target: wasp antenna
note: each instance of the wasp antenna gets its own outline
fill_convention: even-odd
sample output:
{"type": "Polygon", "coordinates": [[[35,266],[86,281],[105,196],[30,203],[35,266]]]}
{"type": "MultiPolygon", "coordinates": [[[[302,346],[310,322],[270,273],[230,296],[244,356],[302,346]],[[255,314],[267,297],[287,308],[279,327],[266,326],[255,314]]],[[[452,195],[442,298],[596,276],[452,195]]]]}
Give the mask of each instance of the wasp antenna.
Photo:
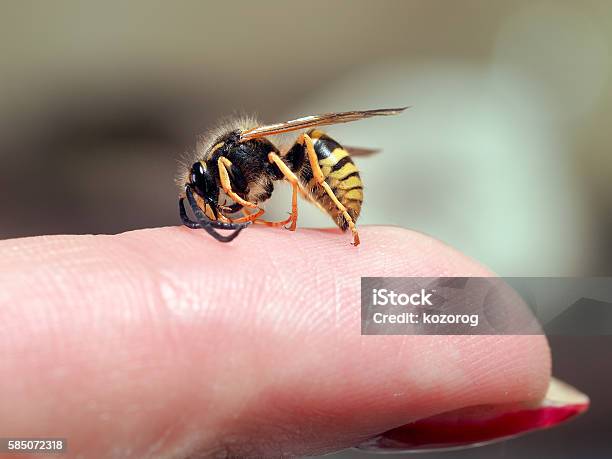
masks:
{"type": "Polygon", "coordinates": [[[184,204],[184,198],[180,197],[182,198],[179,198],[179,207],[180,217],[183,224],[188,227],[192,229],[196,229],[200,228],[200,227],[199,223],[193,221],[188,217],[184,204]]]}

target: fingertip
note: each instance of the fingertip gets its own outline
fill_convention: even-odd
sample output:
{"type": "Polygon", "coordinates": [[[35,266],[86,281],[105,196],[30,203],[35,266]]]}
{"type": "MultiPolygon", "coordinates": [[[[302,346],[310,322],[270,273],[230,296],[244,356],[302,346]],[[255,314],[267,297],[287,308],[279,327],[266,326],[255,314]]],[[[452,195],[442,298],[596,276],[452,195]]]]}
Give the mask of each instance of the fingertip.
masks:
{"type": "Polygon", "coordinates": [[[494,275],[490,270],[448,245],[426,234],[395,226],[362,226],[359,231],[361,243],[357,248],[351,244],[351,235],[334,228],[322,229],[298,228],[295,232],[253,225],[246,229],[231,243],[219,243],[202,231],[189,229],[185,227],[167,227],[126,232],[116,237],[129,241],[138,241],[143,250],[150,250],[152,257],[156,256],[156,251],[162,249],[166,262],[173,260],[212,260],[223,265],[232,263],[234,271],[249,269],[254,264],[265,273],[270,264],[291,266],[319,264],[323,266],[341,267],[349,275],[366,276],[376,272],[381,276],[441,276],[445,275],[484,276],[494,275]],[[269,263],[257,263],[257,260],[264,260],[269,263]]]}
{"type": "Polygon", "coordinates": [[[278,445],[295,454],[352,445],[374,434],[415,419],[472,404],[534,399],[543,395],[550,370],[548,348],[543,336],[502,337],[364,336],[360,334],[360,279],[364,276],[488,276],[491,272],[466,256],[426,235],[396,227],[362,227],[360,247],[350,246],[350,236],[337,230],[299,229],[295,232],[252,226],[231,243],[218,243],[202,231],[177,226],[133,231],[114,236],[60,236],[0,243],[0,250],[17,253],[21,264],[3,267],[20,271],[5,291],[16,305],[5,326],[16,333],[0,338],[0,345],[19,350],[3,362],[5,374],[20,375],[19,381],[13,378],[13,396],[3,400],[5,406],[23,413],[21,426],[38,431],[70,431],[74,451],[87,451],[86,439],[102,432],[115,443],[144,452],[163,430],[175,428],[176,443],[186,444],[188,437],[201,447],[235,434],[247,449],[255,444],[278,445]],[[44,361],[39,340],[61,357],[62,373],[41,373],[38,369],[44,361]],[[105,423],[102,414],[122,412],[122,425],[105,423]],[[82,399],[96,402],[86,423],[77,422],[85,413],[82,399]],[[48,403],[47,416],[36,416],[32,403],[48,403]],[[60,414],[69,405],[76,416],[63,419],[60,414]],[[263,427],[252,440],[253,423],[263,421],[263,427]],[[21,389],[23,383],[37,389],[25,397],[21,389]],[[44,252],[44,263],[32,264],[33,258],[44,252]],[[181,428],[175,427],[177,413],[183,413],[181,428]],[[317,434],[306,439],[300,434],[306,429],[317,434]],[[62,420],[50,425],[49,418],[62,420]]]}

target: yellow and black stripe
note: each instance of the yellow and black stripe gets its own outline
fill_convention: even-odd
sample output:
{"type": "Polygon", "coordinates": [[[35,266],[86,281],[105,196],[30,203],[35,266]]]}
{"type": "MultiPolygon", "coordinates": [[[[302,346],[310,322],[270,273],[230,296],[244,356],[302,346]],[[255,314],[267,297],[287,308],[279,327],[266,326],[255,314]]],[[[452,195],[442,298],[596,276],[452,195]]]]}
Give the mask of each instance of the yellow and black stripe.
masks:
{"type": "MultiPolygon", "coordinates": [[[[311,130],[307,134],[312,138],[320,167],[326,182],[340,202],[346,207],[348,213],[355,223],[360,213],[363,199],[363,185],[357,168],[353,162],[348,151],[337,142],[319,130],[311,130]]],[[[287,162],[296,174],[309,199],[316,204],[333,218],[338,226],[345,232],[349,226],[342,213],[322,187],[317,184],[311,169],[303,142],[297,142],[285,157],[287,162]]]]}

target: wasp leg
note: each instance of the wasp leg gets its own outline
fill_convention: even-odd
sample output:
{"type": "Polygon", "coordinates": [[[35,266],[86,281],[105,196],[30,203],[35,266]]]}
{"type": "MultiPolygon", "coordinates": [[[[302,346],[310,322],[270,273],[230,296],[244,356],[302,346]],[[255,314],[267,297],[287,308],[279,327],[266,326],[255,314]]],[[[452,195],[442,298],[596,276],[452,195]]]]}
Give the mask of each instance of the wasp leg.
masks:
{"type": "Polygon", "coordinates": [[[229,214],[235,213],[244,209],[243,206],[237,203],[235,203],[228,206],[222,206],[225,207],[224,210],[227,210],[229,214]]]}
{"type": "Polygon", "coordinates": [[[198,205],[192,193],[191,187],[187,186],[185,190],[186,196],[197,222],[192,221],[186,214],[184,203],[184,198],[179,198],[179,206],[181,221],[187,226],[192,229],[201,228],[206,231],[217,240],[221,242],[230,242],[250,223],[244,223],[240,224],[215,221],[208,219],[207,217],[198,205]],[[213,228],[224,229],[231,229],[236,230],[226,236],[220,234],[213,228]]]}
{"type": "Polygon", "coordinates": [[[233,222],[242,222],[247,221],[251,222],[255,224],[259,224],[269,226],[276,227],[285,225],[291,221],[291,217],[283,221],[273,222],[258,218],[265,213],[265,210],[260,208],[257,213],[251,214],[244,207],[242,210],[245,215],[246,216],[231,220],[233,222]]]}
{"type": "Polygon", "coordinates": [[[276,153],[271,153],[268,157],[272,163],[278,164],[277,161],[280,162],[279,169],[286,175],[287,179],[293,186],[292,209],[291,215],[285,220],[273,222],[258,218],[266,211],[260,208],[258,212],[254,214],[249,213],[245,207],[242,211],[246,216],[230,221],[234,222],[251,221],[256,224],[276,227],[280,226],[284,226],[288,223],[293,222],[290,228],[291,232],[295,230],[295,224],[297,220],[297,192],[296,188],[298,184],[297,178],[282,161],[276,153]]]}
{"type": "Polygon", "coordinates": [[[243,210],[247,208],[255,208],[259,211],[255,214],[249,214],[246,216],[235,219],[231,219],[228,217],[224,217],[229,221],[233,223],[249,222],[253,222],[265,212],[263,209],[259,208],[257,204],[244,200],[233,191],[231,187],[231,184],[227,168],[233,166],[230,160],[224,157],[220,157],[218,161],[219,173],[221,184],[223,189],[229,197],[235,201],[236,205],[242,206],[243,210]]]}
{"type": "Polygon", "coordinates": [[[231,219],[227,218],[233,223],[250,222],[255,222],[259,217],[265,213],[265,210],[260,208],[257,213],[251,214],[245,209],[247,208],[243,208],[242,210],[245,215],[244,217],[240,217],[236,219],[231,219]]]}
{"type": "MultiPolygon", "coordinates": [[[[179,205],[180,217],[183,224],[188,227],[192,229],[199,229],[203,227],[199,223],[192,220],[188,217],[184,204],[184,198],[179,198],[179,205]]],[[[210,227],[228,230],[233,229],[242,229],[241,226],[245,228],[248,224],[243,226],[241,225],[233,225],[229,223],[214,221],[207,221],[205,225],[210,227]]]]}
{"type": "Polygon", "coordinates": [[[270,152],[268,156],[269,161],[277,166],[283,174],[285,179],[292,185],[292,208],[290,216],[286,222],[281,222],[284,224],[291,222],[291,225],[287,228],[291,231],[295,231],[297,223],[298,213],[297,201],[298,189],[298,180],[296,176],[275,152],[270,152]]]}
{"type": "Polygon", "coordinates": [[[239,204],[247,208],[259,209],[257,213],[251,214],[247,217],[243,217],[233,220],[228,220],[232,222],[241,222],[246,221],[269,226],[283,226],[292,221],[292,217],[280,222],[270,222],[259,218],[265,211],[256,204],[243,199],[235,193],[232,189],[228,171],[227,168],[233,166],[230,160],[224,157],[220,157],[218,161],[219,175],[222,187],[226,194],[238,204],[239,204]]]}
{"type": "Polygon", "coordinates": [[[325,178],[320,168],[317,155],[315,151],[313,141],[305,132],[301,137],[305,143],[308,157],[314,177],[318,184],[322,186],[345,218],[353,235],[353,245],[355,246],[359,245],[360,241],[359,236],[354,221],[343,204],[338,199],[329,185],[325,182],[325,178]]]}
{"type": "Polygon", "coordinates": [[[257,204],[247,201],[243,199],[235,193],[232,189],[228,172],[226,167],[231,167],[232,165],[231,161],[225,157],[221,156],[218,160],[218,165],[220,180],[223,189],[228,196],[237,203],[245,207],[254,208],[258,208],[257,204]]]}
{"type": "MultiPolygon", "coordinates": [[[[198,213],[205,225],[214,228],[226,230],[230,230],[241,229],[249,225],[247,224],[233,224],[229,222],[225,222],[217,220],[212,220],[207,217],[198,205],[194,197],[192,189],[188,186],[186,189],[186,194],[188,202],[197,219],[198,213]]],[[[179,201],[179,205],[184,209],[182,202],[183,197],[179,201]]],[[[200,218],[197,222],[189,221],[193,224],[200,224],[200,218]]],[[[188,218],[186,214],[185,212],[185,217],[188,218]]]]}
{"type": "Polygon", "coordinates": [[[266,211],[260,208],[258,212],[253,214],[249,213],[246,208],[241,209],[246,216],[231,220],[233,222],[237,222],[250,221],[255,224],[259,224],[274,227],[284,226],[291,221],[291,217],[283,221],[273,222],[265,220],[258,218],[266,211]]]}
{"type": "Polygon", "coordinates": [[[283,226],[287,224],[291,221],[291,217],[288,218],[284,220],[274,222],[261,219],[254,220],[253,223],[267,226],[272,227],[279,227],[283,226]]]}

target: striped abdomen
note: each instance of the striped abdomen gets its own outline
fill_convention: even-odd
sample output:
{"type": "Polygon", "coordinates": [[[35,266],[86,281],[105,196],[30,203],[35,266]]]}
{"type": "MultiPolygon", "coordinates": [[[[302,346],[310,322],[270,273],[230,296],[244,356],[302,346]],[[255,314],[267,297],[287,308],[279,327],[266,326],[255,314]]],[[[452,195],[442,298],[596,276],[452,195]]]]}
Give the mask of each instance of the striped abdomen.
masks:
{"type": "MultiPolygon", "coordinates": [[[[337,142],[318,130],[311,130],[308,134],[312,139],[319,164],[326,182],[343,205],[355,223],[359,215],[363,199],[363,185],[359,173],[348,152],[337,142]]],[[[341,212],[323,188],[317,184],[313,176],[304,145],[296,144],[288,154],[289,162],[293,163],[296,174],[300,180],[301,184],[309,199],[315,203],[333,218],[338,226],[345,232],[348,228],[348,224],[341,212]],[[304,162],[299,161],[301,155],[304,162]]]]}

